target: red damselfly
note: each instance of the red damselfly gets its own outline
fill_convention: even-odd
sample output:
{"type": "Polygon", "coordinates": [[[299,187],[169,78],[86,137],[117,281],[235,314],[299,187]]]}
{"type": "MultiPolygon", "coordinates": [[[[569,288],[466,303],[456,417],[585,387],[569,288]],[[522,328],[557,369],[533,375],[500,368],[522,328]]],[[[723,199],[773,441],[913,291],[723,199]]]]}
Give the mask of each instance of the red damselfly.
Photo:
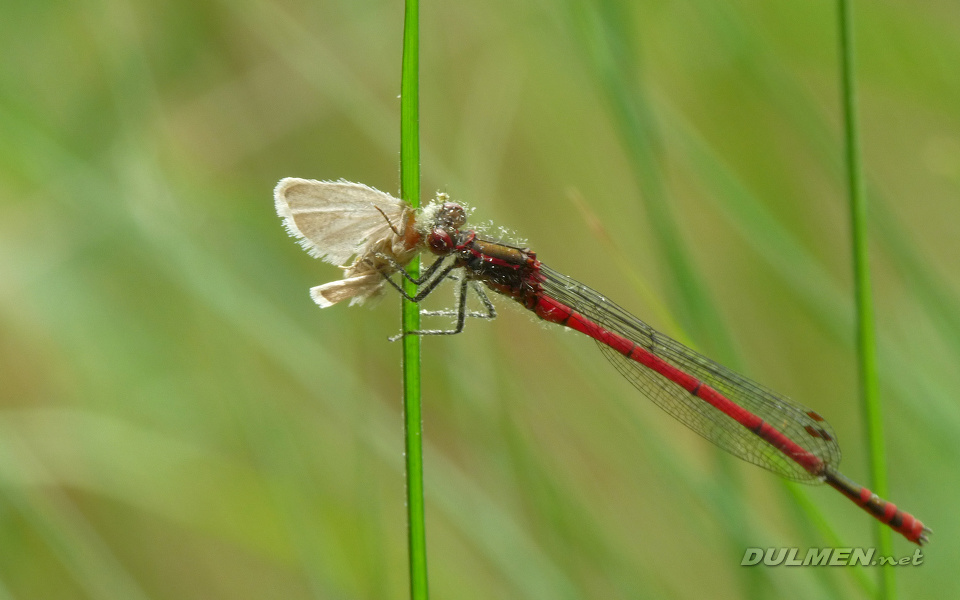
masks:
{"type": "Polygon", "coordinates": [[[276,206],[287,227],[311,253],[336,264],[356,255],[354,262],[343,267],[345,279],[311,289],[312,296],[321,307],[349,297],[360,303],[389,284],[414,303],[423,300],[442,282],[458,274],[459,293],[456,310],[425,313],[456,316],[454,329],[407,332],[419,335],[444,335],[461,333],[468,317],[495,318],[496,310],[480,285],[513,299],[544,320],[574,329],[594,339],[607,359],[645,396],[698,434],[737,457],[790,479],[807,483],[827,483],[912,542],[923,545],[932,532],[918,520],[837,471],[841,453],[832,427],[818,414],[713,361],[656,330],[589,287],[542,264],[532,250],[485,238],[475,230],[465,228],[467,212],[442,196],[417,215],[401,201],[366,186],[345,182],[321,182],[291,178],[280,181],[275,192],[276,206]],[[438,257],[416,280],[402,268],[422,250],[428,250],[438,257]],[[408,296],[391,276],[399,273],[419,286],[416,296],[408,296]],[[482,301],[485,312],[468,312],[466,302],[471,291],[482,301]]]}

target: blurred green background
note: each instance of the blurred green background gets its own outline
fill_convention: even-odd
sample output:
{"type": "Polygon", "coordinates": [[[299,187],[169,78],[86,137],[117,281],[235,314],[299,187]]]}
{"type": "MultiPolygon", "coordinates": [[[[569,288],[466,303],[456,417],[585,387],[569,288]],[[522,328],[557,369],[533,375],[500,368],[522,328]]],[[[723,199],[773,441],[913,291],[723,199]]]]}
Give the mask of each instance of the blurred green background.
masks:
{"type": "MultiPolygon", "coordinates": [[[[372,307],[316,309],[306,290],[340,275],[335,268],[310,258],[285,233],[273,209],[272,188],[282,176],[359,181],[397,194],[401,2],[6,2],[0,31],[0,598],[404,598],[407,594],[399,345],[386,342],[400,327],[395,295],[372,307]]],[[[856,383],[848,225],[842,155],[835,4],[831,2],[495,2],[423,4],[421,75],[424,197],[440,189],[525,238],[545,262],[603,292],[654,325],[826,415],[841,439],[846,474],[867,484],[867,457],[856,383]]],[[[435,598],[862,597],[872,593],[877,569],[740,567],[745,547],[872,546],[873,520],[830,488],[798,486],[723,455],[637,394],[584,338],[550,327],[503,301],[497,322],[469,324],[462,336],[423,341],[428,542],[431,589],[435,598]]],[[[922,566],[898,569],[898,587],[906,598],[957,595],[960,402],[960,235],[960,5],[954,0],[888,1],[855,4],[864,170],[870,184],[872,263],[892,499],[936,530],[922,566]]],[[[897,556],[911,555],[915,547],[897,536],[897,556]]]]}

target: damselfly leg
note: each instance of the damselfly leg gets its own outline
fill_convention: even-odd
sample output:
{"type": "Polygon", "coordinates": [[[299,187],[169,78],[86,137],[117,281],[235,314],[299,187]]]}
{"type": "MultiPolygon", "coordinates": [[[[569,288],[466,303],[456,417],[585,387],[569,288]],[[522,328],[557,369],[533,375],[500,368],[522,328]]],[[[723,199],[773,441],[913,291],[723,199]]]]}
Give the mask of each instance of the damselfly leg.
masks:
{"type": "Polygon", "coordinates": [[[391,336],[388,341],[396,341],[407,335],[454,335],[462,332],[467,318],[495,319],[497,315],[494,305],[477,282],[469,279],[464,275],[457,277],[449,274],[449,269],[446,269],[447,273],[444,277],[439,277],[428,284],[426,289],[422,290],[415,296],[410,296],[397,284],[391,280],[387,280],[399,293],[412,302],[418,303],[433,291],[444,279],[451,278],[459,281],[457,310],[420,311],[422,316],[456,316],[456,326],[452,329],[430,329],[410,331],[391,336]],[[468,311],[466,307],[467,297],[471,288],[484,306],[486,312],[468,311]]]}

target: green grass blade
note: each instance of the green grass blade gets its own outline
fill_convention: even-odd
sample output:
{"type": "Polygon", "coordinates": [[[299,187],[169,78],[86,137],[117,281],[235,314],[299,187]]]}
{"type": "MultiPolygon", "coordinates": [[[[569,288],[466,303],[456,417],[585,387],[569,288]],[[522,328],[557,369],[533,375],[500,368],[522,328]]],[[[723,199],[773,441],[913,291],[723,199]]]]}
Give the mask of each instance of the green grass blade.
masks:
{"type": "Polygon", "coordinates": [[[595,74],[598,87],[607,98],[609,112],[621,135],[621,140],[659,250],[667,267],[664,278],[673,285],[672,302],[679,320],[688,333],[693,332],[701,339],[706,340],[706,346],[729,362],[736,356],[734,349],[680,233],[663,178],[662,143],[658,124],[649,104],[643,79],[634,75],[638,72],[636,43],[626,24],[631,21],[629,9],[604,0],[594,7],[578,3],[570,4],[570,17],[595,74]]]}
{"type": "MultiPolygon", "coordinates": [[[[876,493],[884,497],[888,496],[884,440],[882,424],[882,411],[880,406],[874,317],[869,275],[869,261],[867,243],[867,203],[861,167],[857,121],[852,10],[849,0],[840,0],[838,4],[840,43],[842,96],[844,123],[845,150],[851,223],[853,265],[855,285],[859,382],[869,449],[871,484],[876,493]]],[[[895,594],[895,575],[892,567],[884,567],[881,571],[881,580],[877,595],[881,598],[893,598],[895,594]]],[[[890,529],[877,522],[876,527],[878,550],[881,555],[892,555],[892,539],[890,529]]]]}
{"type": "MultiPolygon", "coordinates": [[[[428,598],[423,468],[421,401],[420,337],[406,334],[403,338],[403,384],[404,398],[409,560],[411,598],[419,600],[428,598]]],[[[418,0],[407,0],[405,8],[401,84],[401,197],[415,207],[420,205],[419,89],[418,0]]],[[[402,329],[404,333],[420,329],[420,318],[418,304],[402,299],[402,329]]],[[[408,271],[413,278],[419,276],[419,257],[410,262],[408,271]]],[[[404,286],[407,294],[416,294],[416,286],[405,279],[404,286]]]]}
{"type": "MultiPolygon", "coordinates": [[[[669,279],[675,282],[673,302],[678,319],[686,330],[705,342],[704,346],[728,364],[735,365],[738,361],[734,345],[711,299],[704,280],[693,260],[680,231],[663,177],[663,152],[660,129],[642,77],[638,77],[638,44],[626,23],[631,22],[628,9],[607,1],[600,1],[593,10],[586,5],[571,5],[572,21],[595,73],[598,87],[606,96],[612,121],[616,124],[661,255],[668,268],[669,279]]],[[[735,552],[748,545],[752,534],[751,525],[740,510],[738,474],[727,456],[717,452],[715,464],[727,485],[717,504],[722,521],[729,524],[727,542],[729,551],[735,552]]],[[[767,573],[756,570],[741,572],[744,597],[762,597],[767,573]]]]}

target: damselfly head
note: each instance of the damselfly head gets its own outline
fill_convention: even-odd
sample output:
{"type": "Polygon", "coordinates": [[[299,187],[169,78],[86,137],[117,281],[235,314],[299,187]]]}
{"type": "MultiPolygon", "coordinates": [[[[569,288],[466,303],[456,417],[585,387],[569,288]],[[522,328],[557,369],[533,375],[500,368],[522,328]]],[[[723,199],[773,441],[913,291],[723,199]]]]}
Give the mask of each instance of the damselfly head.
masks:
{"type": "Polygon", "coordinates": [[[445,256],[454,250],[456,245],[454,240],[461,227],[466,223],[467,212],[461,204],[444,201],[448,197],[444,194],[438,194],[438,202],[433,203],[424,210],[423,217],[427,228],[426,235],[426,243],[432,252],[440,256],[445,256]]]}

